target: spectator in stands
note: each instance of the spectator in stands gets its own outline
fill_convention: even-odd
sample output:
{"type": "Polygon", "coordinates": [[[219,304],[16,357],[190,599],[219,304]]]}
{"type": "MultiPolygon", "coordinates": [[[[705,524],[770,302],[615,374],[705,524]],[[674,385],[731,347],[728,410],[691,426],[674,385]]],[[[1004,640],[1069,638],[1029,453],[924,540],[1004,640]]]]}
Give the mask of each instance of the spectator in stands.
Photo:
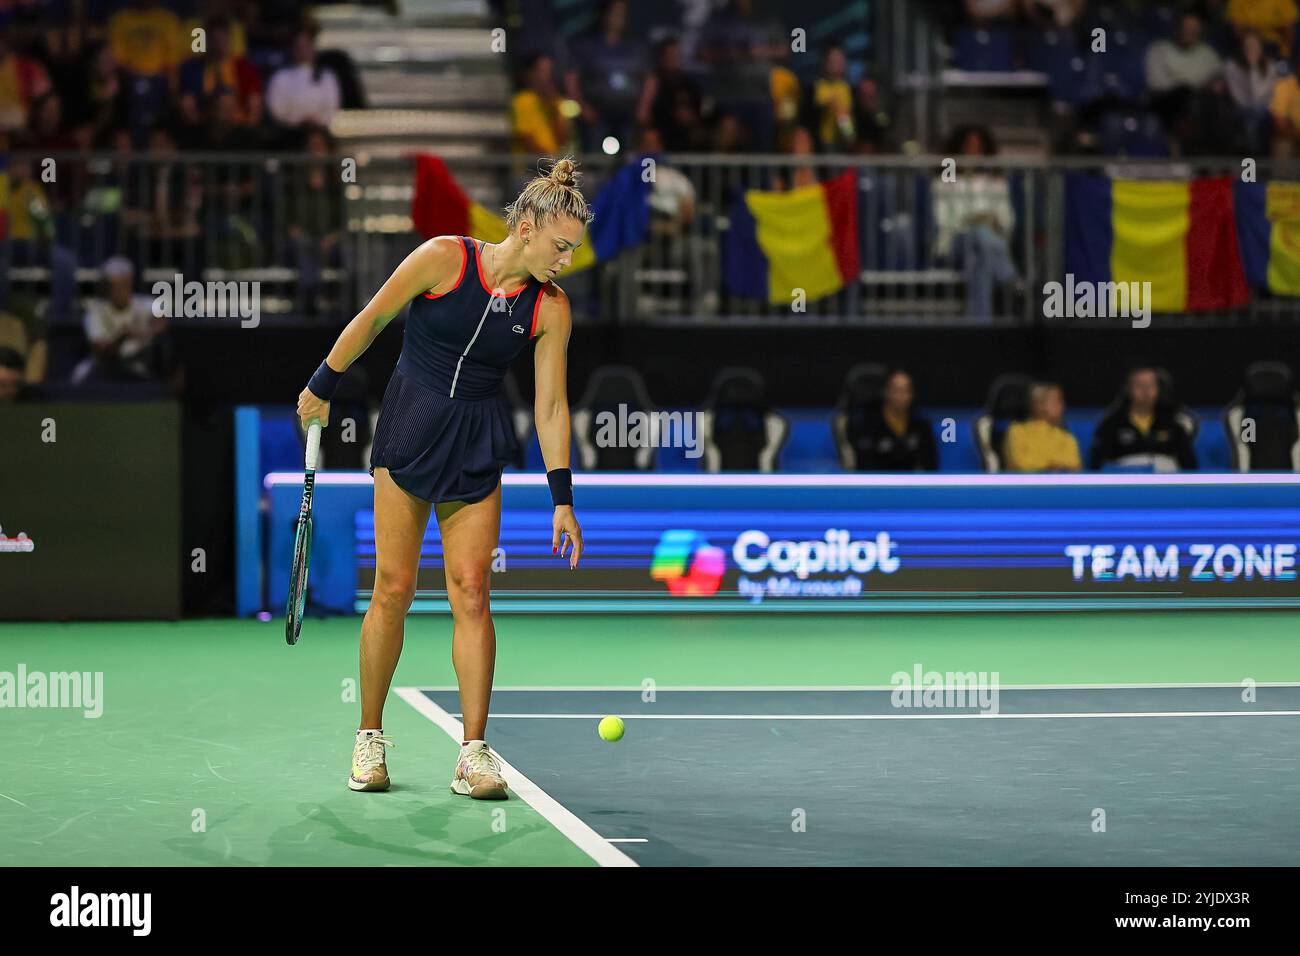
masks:
{"type": "MultiPolygon", "coordinates": [[[[207,35],[207,43],[210,51],[211,47],[211,20],[216,19],[225,19],[227,28],[229,55],[239,58],[248,56],[249,49],[247,33],[241,20],[231,16],[228,11],[232,6],[236,7],[243,6],[246,12],[250,5],[244,4],[233,4],[228,0],[202,0],[192,15],[187,16],[182,25],[182,35],[188,39],[193,36],[196,29],[203,29],[207,35]]],[[[267,0],[260,0],[255,6],[260,13],[264,13],[269,5],[267,0]]],[[[301,15],[293,15],[286,22],[291,26],[301,22],[301,15]]],[[[288,50],[291,37],[286,37],[283,43],[283,49],[288,50]]],[[[277,12],[272,10],[272,16],[277,12]]]]}
{"type": "Polygon", "coordinates": [[[1265,41],[1276,45],[1284,57],[1289,57],[1299,12],[1296,0],[1228,0],[1224,18],[1240,33],[1255,32],[1265,41]]]}
{"type": "MultiPolygon", "coordinates": [[[[816,184],[819,180],[817,170],[814,166],[801,164],[784,169],[778,168],[775,172],[773,186],[776,191],[785,191],[816,184]]],[[[781,151],[790,155],[809,156],[817,154],[812,134],[805,127],[797,126],[789,134],[781,151]]]]}
{"type": "Polygon", "coordinates": [[[23,355],[12,347],[0,346],[0,404],[12,403],[20,399],[25,388],[25,373],[26,361],[23,355]]]}
{"type": "Polygon", "coordinates": [[[235,107],[235,122],[240,125],[250,124],[256,108],[254,102],[262,97],[262,82],[257,70],[245,56],[234,54],[232,20],[226,15],[215,15],[205,21],[207,53],[185,60],[180,69],[179,93],[181,100],[192,99],[196,113],[206,111],[213,96],[222,89],[233,92],[235,107]]]}
{"type": "Polygon", "coordinates": [[[637,111],[638,123],[642,126],[652,126],[660,132],[665,150],[671,152],[692,152],[704,150],[706,133],[701,117],[701,94],[697,84],[681,70],[681,45],[679,39],[672,37],[659,42],[655,50],[655,70],[646,77],[637,111]]]}
{"type": "Polygon", "coordinates": [[[854,107],[854,123],[857,136],[856,151],[860,153],[876,154],[888,148],[889,131],[891,123],[890,116],[883,106],[876,81],[863,76],[855,86],[854,107]]]}
{"type": "Polygon", "coordinates": [[[857,466],[859,471],[905,472],[938,471],[938,453],[933,428],[928,420],[916,413],[913,405],[914,391],[911,376],[904,370],[898,369],[891,372],[885,383],[878,411],[868,413],[855,433],[847,436],[857,450],[857,466]]]}
{"type": "MultiPolygon", "coordinates": [[[[21,139],[21,148],[47,154],[85,152],[91,145],[91,134],[88,127],[72,127],[65,121],[62,98],[52,90],[33,102],[28,127],[21,139]]],[[[56,177],[48,181],[48,196],[56,221],[56,228],[60,236],[66,236],[70,221],[90,185],[90,174],[85,162],[78,157],[59,157],[56,177]]]]}
{"type": "Polygon", "coordinates": [[[343,189],[340,175],[328,158],[334,153],[334,143],[328,131],[321,127],[311,127],[305,135],[306,153],[321,159],[309,163],[300,179],[297,173],[288,192],[285,218],[291,250],[297,270],[298,304],[300,314],[310,316],[318,313],[318,297],[322,284],[322,275],[324,267],[341,265],[341,240],[343,225],[343,189]]]}
{"type": "Polygon", "coordinates": [[[524,87],[512,96],[510,111],[512,151],[545,156],[558,156],[569,150],[573,139],[573,128],[563,111],[564,99],[557,88],[554,73],[554,62],[548,54],[536,54],[526,64],[524,74],[524,87]]]}
{"type": "Polygon", "coordinates": [[[75,150],[77,143],[63,117],[62,98],[52,90],[33,100],[31,105],[28,123],[19,140],[21,148],[34,151],[57,152],[75,150]]]}
{"type": "MultiPolygon", "coordinates": [[[[961,168],[959,159],[954,181],[940,174],[932,183],[931,192],[936,230],[935,253],[937,258],[950,261],[964,271],[967,297],[966,312],[969,318],[986,321],[992,318],[995,283],[1007,283],[1017,278],[1017,271],[1010,252],[1010,237],[1016,224],[1007,178],[1000,173],[985,169],[961,168]]],[[[993,156],[998,148],[991,133],[983,126],[967,126],[955,130],[949,153],[964,156],[993,156]]]]}
{"type": "Polygon", "coordinates": [[[240,152],[247,148],[246,131],[241,121],[242,116],[237,95],[233,89],[221,87],[202,99],[204,105],[203,137],[199,148],[213,152],[240,152]]]}
{"type": "MultiPolygon", "coordinates": [[[[246,8],[249,12],[245,18],[248,54],[265,77],[287,63],[285,51],[291,48],[295,33],[303,22],[308,4],[303,0],[260,0],[246,8]]],[[[241,53],[239,35],[241,31],[237,29],[235,33],[235,53],[241,53]]]]}
{"type": "Polygon", "coordinates": [[[1004,440],[1003,458],[1006,470],[1012,472],[1079,472],[1082,468],[1077,441],[1063,425],[1065,406],[1063,392],[1059,385],[1052,383],[1037,383],[1030,389],[1030,417],[1027,421],[1011,423],[1004,440]]]}
{"type": "MultiPolygon", "coordinates": [[[[655,167],[655,177],[648,202],[651,210],[650,230],[652,234],[667,236],[678,236],[685,232],[695,218],[696,192],[691,180],[679,170],[660,160],[655,167]]],[[[638,152],[644,156],[657,156],[664,151],[663,137],[655,127],[641,127],[638,140],[638,152]]]]}
{"type": "Polygon", "coordinates": [[[1239,146],[1247,153],[1259,154],[1267,151],[1271,124],[1270,110],[1277,78],[1273,68],[1264,55],[1263,46],[1258,34],[1248,30],[1240,39],[1238,50],[1225,67],[1225,83],[1237,111],[1239,131],[1239,146]]]}
{"type": "MultiPolygon", "coordinates": [[[[259,258],[259,241],[256,227],[257,173],[246,163],[238,162],[207,164],[202,167],[204,189],[201,213],[205,238],[215,241],[216,265],[230,269],[251,267],[259,258]]],[[[210,97],[203,148],[210,152],[239,153],[249,147],[244,128],[237,124],[237,108],[234,91],[223,88],[210,97]]]]}
{"type": "Polygon", "coordinates": [[[1176,38],[1156,40],[1148,49],[1145,62],[1147,84],[1150,91],[1157,94],[1167,94],[1183,90],[1200,90],[1206,88],[1221,75],[1223,67],[1222,59],[1202,38],[1202,21],[1195,13],[1187,13],[1181,18],[1176,38]]]}
{"type": "Polygon", "coordinates": [[[1216,97],[1227,91],[1222,79],[1223,63],[1218,53],[1202,39],[1202,21],[1195,13],[1188,13],[1182,16],[1175,40],[1163,39],[1150,44],[1145,59],[1145,73],[1152,106],[1184,153],[1193,153],[1217,147],[1222,128],[1216,124],[1216,97]]]}
{"type": "Polygon", "coordinates": [[[297,128],[307,123],[328,127],[340,108],[340,89],[338,80],[332,70],[316,65],[316,28],[304,25],[295,32],[292,42],[292,63],[276,71],[271,78],[266,95],[268,111],[277,122],[286,127],[297,128]]]}
{"type": "Polygon", "coordinates": [[[963,0],[964,9],[968,17],[978,26],[987,25],[1000,20],[1008,20],[1014,17],[1018,11],[1019,4],[1017,0],[963,0]]]}
{"type": "Polygon", "coordinates": [[[89,129],[92,140],[102,139],[113,130],[127,126],[129,113],[128,83],[108,44],[101,44],[89,53],[85,70],[73,81],[67,97],[67,111],[72,123],[89,129]]]}
{"type": "Polygon", "coordinates": [[[735,113],[723,112],[718,115],[711,131],[709,152],[720,154],[746,152],[751,146],[753,142],[750,132],[735,113]]]}
{"type": "Polygon", "coordinates": [[[805,110],[803,88],[798,76],[791,66],[793,53],[788,46],[776,47],[781,51],[769,74],[769,83],[775,129],[775,141],[780,144],[784,136],[787,140],[794,128],[800,125],[805,110]]]}
{"type": "Polygon", "coordinates": [[[1086,0],[1023,0],[1023,13],[1030,22],[1041,29],[1062,29],[1071,27],[1078,21],[1086,5],[1086,0]]]}
{"type": "Polygon", "coordinates": [[[1159,402],[1159,383],[1156,371],[1146,366],[1132,370],[1127,380],[1125,401],[1097,425],[1090,453],[1090,468],[1100,470],[1109,465],[1131,468],[1140,466],[1161,472],[1196,469],[1197,461],[1190,437],[1178,421],[1173,408],[1159,402]]]}
{"type": "Polygon", "coordinates": [[[17,52],[11,44],[7,27],[4,23],[0,23],[0,132],[21,130],[27,125],[30,106],[37,99],[52,90],[50,80],[45,68],[36,60],[17,52]]]}
{"type": "Polygon", "coordinates": [[[102,269],[106,297],[93,299],[88,303],[84,319],[84,329],[92,354],[74,369],[71,380],[77,384],[89,381],[138,381],[160,379],[167,370],[169,349],[166,335],[168,320],[153,314],[151,297],[133,293],[134,267],[128,259],[117,257],[105,262],[102,269]]]}
{"type": "Polygon", "coordinates": [[[1276,159],[1285,160],[1295,156],[1297,141],[1300,141],[1300,75],[1296,72],[1300,67],[1300,48],[1295,53],[1292,72],[1278,81],[1275,86],[1270,104],[1270,113],[1274,123],[1272,155],[1276,159]]]}
{"type": "Polygon", "coordinates": [[[843,49],[837,44],[831,44],[824,53],[821,70],[811,90],[812,106],[818,145],[823,152],[836,153],[851,152],[856,141],[856,133],[854,125],[853,92],[847,80],[847,60],[843,49]]]}
{"type": "Polygon", "coordinates": [[[599,151],[606,137],[613,136],[624,146],[631,142],[639,99],[649,67],[649,54],[642,40],[627,35],[627,0],[603,0],[597,26],[594,31],[574,41],[571,54],[572,68],[566,72],[565,85],[568,96],[580,105],[582,147],[589,151],[599,151]]]}
{"type": "Polygon", "coordinates": [[[115,12],[108,22],[108,41],[115,60],[129,73],[138,78],[166,78],[169,82],[174,80],[176,70],[182,58],[190,48],[189,37],[183,33],[180,20],[176,14],[164,8],[158,0],[136,0],[135,4],[115,12]]]}
{"type": "MultiPolygon", "coordinates": [[[[683,272],[687,275],[686,307],[696,314],[709,314],[717,311],[718,293],[709,285],[708,276],[714,274],[718,244],[693,226],[697,212],[697,192],[689,176],[660,159],[648,202],[650,209],[649,228],[654,250],[639,247],[633,254],[642,262],[647,254],[655,256],[660,264],[683,272]]],[[[648,126],[639,129],[638,152],[643,156],[657,156],[665,150],[662,137],[657,129],[648,126]]]]}
{"type": "Polygon", "coordinates": [[[718,104],[719,113],[734,115],[742,127],[748,130],[750,141],[755,149],[769,153],[775,146],[775,129],[771,74],[774,66],[786,57],[790,41],[789,35],[777,20],[760,18],[755,12],[753,0],[724,0],[711,14],[702,31],[697,58],[712,70],[711,92],[718,104]]]}
{"type": "Polygon", "coordinates": [[[152,130],[149,142],[150,164],[144,167],[144,176],[134,174],[127,177],[123,220],[134,240],[144,242],[149,264],[163,263],[189,272],[193,264],[194,244],[201,232],[198,215],[204,197],[199,167],[177,163],[175,138],[165,127],[152,130]]]}
{"type": "Polygon", "coordinates": [[[7,218],[7,242],[0,244],[8,254],[7,263],[2,263],[5,275],[0,278],[0,287],[7,289],[9,268],[38,268],[48,270],[51,294],[48,309],[52,317],[63,318],[69,315],[75,303],[75,253],[57,241],[54,211],[43,187],[32,174],[30,163],[16,160],[10,165],[7,201],[3,211],[7,218]]]}
{"type": "Polygon", "coordinates": [[[42,382],[46,375],[47,347],[42,324],[37,318],[34,303],[26,302],[16,304],[8,311],[0,307],[0,349],[10,349],[23,358],[23,383],[34,384],[42,382]]]}

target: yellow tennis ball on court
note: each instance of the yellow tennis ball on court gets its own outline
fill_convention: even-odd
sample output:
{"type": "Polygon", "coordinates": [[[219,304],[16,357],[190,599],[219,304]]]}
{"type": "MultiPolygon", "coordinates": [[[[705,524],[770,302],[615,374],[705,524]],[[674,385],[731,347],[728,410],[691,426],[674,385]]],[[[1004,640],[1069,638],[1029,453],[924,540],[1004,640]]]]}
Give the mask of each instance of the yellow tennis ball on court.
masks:
{"type": "Polygon", "coordinates": [[[598,729],[599,734],[602,739],[612,742],[620,740],[624,734],[624,723],[619,717],[613,716],[606,716],[600,721],[598,729]]]}

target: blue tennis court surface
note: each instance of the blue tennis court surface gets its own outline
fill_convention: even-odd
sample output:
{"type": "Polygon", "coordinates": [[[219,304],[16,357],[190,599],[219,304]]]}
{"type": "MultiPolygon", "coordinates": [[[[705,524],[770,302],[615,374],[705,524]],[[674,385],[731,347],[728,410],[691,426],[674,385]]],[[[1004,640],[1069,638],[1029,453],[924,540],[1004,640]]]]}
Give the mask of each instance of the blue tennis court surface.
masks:
{"type": "MultiPolygon", "coordinates": [[[[1300,685],[1265,685],[1246,703],[1240,685],[1005,688],[946,707],[895,707],[889,689],[660,689],[648,703],[637,689],[499,689],[494,692],[488,738],[506,762],[639,865],[1293,865],[1300,853],[1300,685]],[[595,730],[605,714],[623,716],[628,729],[622,742],[606,743],[595,730]]],[[[455,718],[459,707],[455,689],[423,689],[423,696],[455,718]]]]}

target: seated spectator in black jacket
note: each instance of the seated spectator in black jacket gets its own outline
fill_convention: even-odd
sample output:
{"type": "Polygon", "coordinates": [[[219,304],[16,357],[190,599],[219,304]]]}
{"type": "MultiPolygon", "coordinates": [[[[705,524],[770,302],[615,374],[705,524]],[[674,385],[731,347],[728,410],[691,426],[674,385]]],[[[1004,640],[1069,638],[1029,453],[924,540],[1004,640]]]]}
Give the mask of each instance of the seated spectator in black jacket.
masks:
{"type": "Polygon", "coordinates": [[[857,451],[857,468],[861,471],[905,472],[934,471],[938,469],[937,449],[931,424],[912,410],[914,387],[906,371],[896,370],[887,379],[879,406],[868,409],[864,417],[855,424],[851,422],[848,436],[857,451]]]}
{"type": "Polygon", "coordinates": [[[1100,470],[1108,464],[1123,467],[1149,466],[1160,472],[1197,469],[1197,460],[1190,436],[1178,421],[1173,407],[1159,402],[1159,385],[1156,373],[1152,368],[1137,368],[1129,374],[1126,399],[1100,422],[1095,432],[1090,455],[1090,468],[1100,470]]]}

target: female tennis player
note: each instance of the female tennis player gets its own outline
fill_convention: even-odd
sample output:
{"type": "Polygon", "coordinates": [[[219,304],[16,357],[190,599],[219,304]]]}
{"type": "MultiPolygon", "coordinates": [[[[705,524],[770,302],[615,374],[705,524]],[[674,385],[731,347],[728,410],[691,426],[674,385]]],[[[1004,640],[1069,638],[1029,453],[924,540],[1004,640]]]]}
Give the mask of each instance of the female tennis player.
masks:
{"type": "Polygon", "coordinates": [[[499,539],[502,469],[519,450],[502,384],[509,363],[535,339],[535,423],[554,504],[552,552],[575,568],[583,551],[582,533],[573,511],[566,354],[571,325],[568,299],[551,279],[570,264],[592,215],[577,184],[576,164],[567,156],[530,182],[506,209],[509,235],[495,246],[462,236],[441,236],[424,243],[409,255],[341,334],[299,398],[297,411],[304,425],[315,419],[328,424],[329,401],[345,371],[409,302],[402,349],[384,396],[373,439],[370,470],[374,478],[376,572],[373,597],[360,631],[361,717],[348,785],[357,792],[389,789],[382,721],[383,707],[403,644],[405,617],[414,596],[422,541],[432,509],[442,538],[446,582],[453,618],[452,658],[458,681],[465,736],[451,781],[451,792],[481,799],[507,799],[507,788],[498,760],[485,741],[496,645],[489,605],[490,562],[499,539]]]}

